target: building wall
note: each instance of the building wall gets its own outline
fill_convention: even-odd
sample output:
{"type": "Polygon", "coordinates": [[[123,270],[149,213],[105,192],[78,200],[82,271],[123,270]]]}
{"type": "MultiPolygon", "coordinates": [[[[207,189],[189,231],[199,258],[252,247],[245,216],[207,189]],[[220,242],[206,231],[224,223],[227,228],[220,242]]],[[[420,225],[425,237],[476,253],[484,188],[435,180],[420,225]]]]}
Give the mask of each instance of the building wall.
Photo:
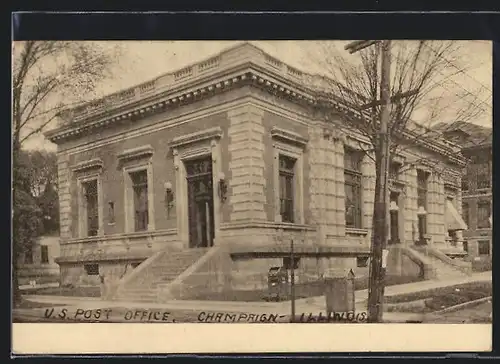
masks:
{"type": "MultiPolygon", "coordinates": [[[[219,127],[223,133],[216,147],[220,149],[217,171],[225,174],[228,185],[228,199],[217,211],[216,243],[239,247],[278,246],[286,244],[287,238],[280,239],[281,229],[300,244],[337,246],[342,253],[358,249],[368,251],[371,234],[375,180],[374,162],[367,156],[362,161],[362,198],[363,210],[361,229],[345,229],[344,145],[359,148],[359,137],[340,132],[330,125],[315,120],[309,110],[280,99],[272,99],[246,86],[208,99],[174,109],[166,114],[160,114],[88,135],[81,139],[63,144],[58,155],[61,222],[62,257],[72,257],[101,250],[107,253],[145,250],[150,256],[155,251],[167,249],[180,250],[187,248],[186,237],[182,235],[182,217],[178,216],[179,208],[183,191],[179,190],[179,154],[175,155],[169,146],[173,139],[188,134],[219,127]],[[150,160],[152,184],[148,188],[152,190],[154,210],[153,227],[149,232],[132,234],[125,230],[125,218],[124,175],[117,158],[120,153],[141,146],[151,146],[153,153],[150,160]],[[293,224],[282,224],[277,220],[276,149],[280,143],[272,134],[277,129],[290,133],[299,139],[298,146],[291,147],[301,158],[299,203],[296,208],[299,219],[293,224]],[[102,218],[103,226],[97,239],[80,236],[77,174],[72,172],[73,165],[94,159],[101,159],[102,218]],[[172,183],[175,206],[168,216],[164,203],[164,185],[167,181],[172,183]],[[115,222],[109,223],[106,206],[113,201],[115,222]]],[[[444,206],[445,200],[443,179],[437,174],[432,173],[429,182],[428,233],[436,243],[444,243],[444,206]]],[[[401,177],[406,182],[403,225],[405,243],[415,243],[417,222],[416,189],[416,170],[411,168],[401,177]]],[[[356,268],[356,257],[306,261],[304,271],[322,274],[331,268],[356,268]]],[[[96,276],[86,277],[81,263],[66,263],[62,270],[65,282],[76,284],[97,284],[96,276]]],[[[260,272],[260,283],[267,275],[267,270],[261,261],[235,262],[234,275],[244,270],[260,272]]],[[[413,147],[411,153],[406,153],[407,161],[443,158],[413,147]]],[[[264,264],[276,264],[275,259],[264,264]]]]}
{"type": "MultiPolygon", "coordinates": [[[[472,257],[491,258],[493,248],[492,239],[492,228],[478,228],[478,203],[483,202],[489,202],[490,204],[491,211],[493,211],[492,188],[482,189],[478,189],[476,185],[476,177],[477,165],[474,165],[473,158],[466,170],[466,176],[468,183],[468,189],[462,192],[462,202],[468,205],[469,215],[468,230],[464,232],[464,238],[467,242],[468,254],[472,257]],[[489,242],[490,253],[488,257],[479,253],[479,242],[489,242]]],[[[491,147],[488,147],[464,150],[464,154],[469,157],[473,157],[477,155],[491,155],[492,151],[491,147]]]]}
{"type": "Polygon", "coordinates": [[[44,283],[57,281],[57,278],[59,274],[59,267],[55,260],[60,254],[59,236],[42,236],[35,241],[32,252],[32,259],[33,263],[26,263],[23,255],[20,256],[19,263],[19,267],[17,271],[21,285],[30,283],[28,282],[32,280],[37,280],[37,283],[44,283]],[[46,246],[48,254],[48,262],[42,262],[42,246],[46,246]]]}

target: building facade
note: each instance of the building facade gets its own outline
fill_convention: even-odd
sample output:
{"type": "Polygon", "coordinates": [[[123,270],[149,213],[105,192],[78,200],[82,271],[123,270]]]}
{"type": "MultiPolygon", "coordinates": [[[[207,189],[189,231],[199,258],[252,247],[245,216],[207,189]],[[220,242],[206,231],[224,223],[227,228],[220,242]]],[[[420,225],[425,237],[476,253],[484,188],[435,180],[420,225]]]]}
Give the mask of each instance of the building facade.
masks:
{"type": "Polygon", "coordinates": [[[41,236],[34,241],[34,244],[27,246],[25,252],[20,257],[18,261],[19,266],[16,272],[17,272],[20,285],[25,285],[30,284],[36,281],[37,284],[50,283],[54,283],[59,281],[59,266],[56,262],[56,258],[60,256],[59,236],[41,236]]]}
{"type": "Polygon", "coordinates": [[[444,131],[444,136],[462,146],[462,155],[469,160],[463,173],[462,180],[462,207],[463,217],[469,228],[464,232],[464,247],[470,256],[490,259],[492,254],[492,213],[493,209],[492,198],[492,129],[464,122],[450,124],[442,124],[438,126],[444,131]]]}
{"type": "MultiPolygon", "coordinates": [[[[326,122],[316,114],[318,86],[315,78],[285,64],[248,43],[229,49],[214,57],[68,112],[63,126],[48,133],[48,138],[58,146],[61,246],[60,266],[63,284],[98,284],[101,275],[122,279],[129,266],[139,269],[154,255],[164,251],[169,256],[195,249],[222,249],[230,259],[223,269],[232,287],[255,287],[266,285],[268,268],[286,264],[292,238],[297,261],[299,279],[314,279],[331,269],[353,268],[358,275],[367,273],[366,260],[369,253],[374,198],[375,170],[373,159],[362,151],[369,145],[363,136],[345,130],[343,118],[357,113],[339,104],[337,120],[326,122]]],[[[412,245],[422,241],[440,248],[455,248],[446,237],[448,221],[461,214],[462,196],[460,181],[464,161],[455,145],[445,140],[431,143],[402,135],[402,142],[411,146],[394,158],[391,200],[391,242],[395,245],[412,245]],[[436,164],[442,167],[439,173],[434,173],[436,164]]],[[[458,232],[456,242],[463,240],[458,232]]]]}

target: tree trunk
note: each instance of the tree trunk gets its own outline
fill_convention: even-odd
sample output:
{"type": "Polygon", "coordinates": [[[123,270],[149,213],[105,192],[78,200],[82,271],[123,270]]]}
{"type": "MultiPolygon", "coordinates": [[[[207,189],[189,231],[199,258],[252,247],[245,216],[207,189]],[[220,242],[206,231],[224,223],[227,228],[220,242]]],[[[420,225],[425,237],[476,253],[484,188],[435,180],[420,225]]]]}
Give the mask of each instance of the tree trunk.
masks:
{"type": "Polygon", "coordinates": [[[382,258],[385,242],[387,237],[386,220],[386,197],[385,188],[387,188],[383,174],[385,173],[383,153],[379,150],[375,153],[376,175],[372,236],[369,284],[368,307],[368,322],[373,323],[381,321],[383,311],[382,302],[384,294],[385,278],[385,268],[382,267],[382,258]]]}
{"type": "MultiPolygon", "coordinates": [[[[18,270],[18,260],[20,251],[22,244],[18,241],[19,237],[16,234],[15,228],[13,229],[12,240],[12,277],[13,307],[16,307],[20,305],[22,301],[21,291],[19,287],[18,270]]],[[[13,150],[12,187],[13,205],[17,203],[15,199],[18,179],[18,162],[20,146],[19,145],[19,136],[16,132],[13,145],[13,150]]],[[[14,227],[18,226],[19,215],[17,209],[13,206],[12,225],[14,227]]]]}

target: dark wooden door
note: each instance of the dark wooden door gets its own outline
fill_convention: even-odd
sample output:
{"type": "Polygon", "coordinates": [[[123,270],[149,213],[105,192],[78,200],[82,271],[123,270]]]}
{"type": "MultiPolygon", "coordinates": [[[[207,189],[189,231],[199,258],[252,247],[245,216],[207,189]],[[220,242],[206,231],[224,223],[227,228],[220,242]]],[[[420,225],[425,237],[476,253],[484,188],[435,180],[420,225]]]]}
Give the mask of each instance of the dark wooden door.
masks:
{"type": "Polygon", "coordinates": [[[212,172],[212,162],[211,158],[204,158],[189,161],[185,163],[187,175],[188,195],[189,234],[190,248],[209,247],[213,245],[214,233],[214,214],[212,172]]]}

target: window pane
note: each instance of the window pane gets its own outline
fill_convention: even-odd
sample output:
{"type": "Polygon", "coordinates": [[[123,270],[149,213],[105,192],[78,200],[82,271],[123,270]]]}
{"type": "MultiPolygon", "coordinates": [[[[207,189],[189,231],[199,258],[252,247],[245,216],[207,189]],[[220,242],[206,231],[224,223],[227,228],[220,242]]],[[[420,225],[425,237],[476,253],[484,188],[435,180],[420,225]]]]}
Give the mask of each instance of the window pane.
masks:
{"type": "Polygon", "coordinates": [[[349,173],[345,173],[345,212],[346,226],[348,227],[361,228],[361,202],[360,189],[361,185],[359,176],[349,173]]]}
{"type": "Polygon", "coordinates": [[[280,208],[280,212],[283,222],[294,222],[294,175],[294,170],[296,159],[281,155],[279,157],[279,186],[280,208]]]}
{"type": "Polygon", "coordinates": [[[427,231],[426,228],[427,228],[426,217],[425,215],[419,215],[418,218],[419,236],[420,239],[423,239],[427,231]]]}
{"type": "Polygon", "coordinates": [[[48,246],[41,246],[41,263],[48,263],[48,246]]]}
{"type": "Polygon", "coordinates": [[[360,172],[361,153],[347,148],[345,148],[344,153],[344,168],[347,169],[360,172]]]}
{"type": "Polygon", "coordinates": [[[490,170],[490,166],[489,162],[484,162],[486,163],[481,163],[477,165],[477,188],[480,189],[485,188],[489,188],[490,186],[490,177],[491,175],[490,170]]]}
{"type": "Polygon", "coordinates": [[[478,241],[478,251],[479,255],[490,255],[490,242],[488,241],[478,241]]]}
{"type": "Polygon", "coordinates": [[[488,202],[481,202],[479,203],[478,204],[478,208],[477,227],[480,228],[489,228],[490,226],[489,220],[490,214],[490,203],[488,202]]]}
{"type": "Polygon", "coordinates": [[[87,275],[99,275],[99,264],[94,263],[92,264],[85,264],[84,266],[85,272],[86,270],[87,275]]]}
{"type": "Polygon", "coordinates": [[[286,176],[282,175],[279,176],[280,182],[279,192],[280,198],[285,198],[286,196],[286,176]]]}
{"type": "Polygon", "coordinates": [[[391,162],[389,173],[390,178],[394,180],[398,180],[400,176],[399,175],[400,166],[402,166],[398,163],[394,162],[392,164],[391,162]]]}
{"type": "Polygon", "coordinates": [[[134,200],[135,222],[135,230],[138,231],[146,230],[148,225],[148,195],[147,174],[147,170],[133,173],[132,172],[131,176],[133,184],[134,200]]]}
{"type": "Polygon", "coordinates": [[[463,175],[461,181],[461,187],[462,191],[468,191],[469,187],[468,179],[466,175],[463,175]]]}
{"type": "Polygon", "coordinates": [[[469,205],[467,203],[463,203],[462,206],[462,216],[464,220],[464,221],[468,226],[470,229],[469,224],[469,205]]]}
{"type": "Polygon", "coordinates": [[[86,182],[83,186],[84,190],[86,203],[87,223],[87,236],[95,236],[98,234],[99,224],[98,198],[97,183],[97,179],[92,181],[86,182]]]}
{"type": "Polygon", "coordinates": [[[390,225],[391,241],[395,242],[399,241],[399,236],[398,215],[398,211],[390,211],[390,225]]]}

